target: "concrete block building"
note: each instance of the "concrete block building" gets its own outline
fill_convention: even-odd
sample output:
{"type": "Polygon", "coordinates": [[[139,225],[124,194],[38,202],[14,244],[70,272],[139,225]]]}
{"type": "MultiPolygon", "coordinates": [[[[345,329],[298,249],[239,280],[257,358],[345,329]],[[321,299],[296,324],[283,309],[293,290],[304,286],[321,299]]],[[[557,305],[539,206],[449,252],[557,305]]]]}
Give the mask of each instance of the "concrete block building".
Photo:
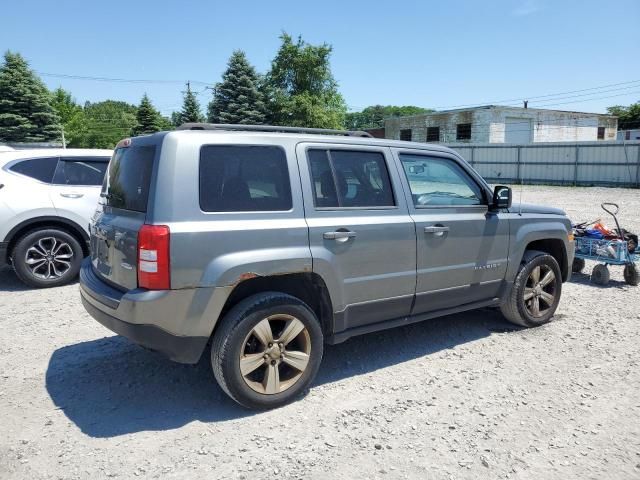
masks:
{"type": "Polygon", "coordinates": [[[404,117],[394,117],[385,119],[385,138],[423,142],[458,143],[508,143],[519,144],[549,142],[564,142],[616,140],[617,117],[603,114],[489,105],[464,109],[450,110],[404,117]]]}

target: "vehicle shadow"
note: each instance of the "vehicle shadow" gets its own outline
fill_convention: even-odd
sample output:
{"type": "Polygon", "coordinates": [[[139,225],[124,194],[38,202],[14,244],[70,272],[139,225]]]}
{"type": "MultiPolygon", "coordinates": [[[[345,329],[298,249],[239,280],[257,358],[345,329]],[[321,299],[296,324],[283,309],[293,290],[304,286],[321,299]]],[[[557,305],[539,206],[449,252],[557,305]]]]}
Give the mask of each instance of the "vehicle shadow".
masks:
{"type": "MultiPolygon", "coordinates": [[[[41,289],[28,286],[21,282],[16,275],[14,271],[11,267],[0,267],[0,292],[18,292],[36,290],[41,290],[41,289]]],[[[69,283],[72,284],[77,283],[77,279],[69,283]]],[[[52,288],[57,288],[55,287],[49,287],[52,288]]]]}
{"type": "Polygon", "coordinates": [[[24,291],[31,290],[32,288],[22,283],[17,277],[13,269],[8,266],[0,267],[0,292],[9,292],[24,291]]]}
{"type": "MultiPolygon", "coordinates": [[[[600,285],[594,282],[591,278],[591,273],[589,272],[581,273],[583,272],[573,272],[571,276],[570,282],[589,286],[602,289],[611,288],[615,288],[628,287],[629,285],[624,281],[614,279],[610,279],[606,285],[600,285]]],[[[624,267],[618,267],[622,269],[624,267]]]]}
{"type": "MultiPolygon", "coordinates": [[[[51,357],[46,374],[46,387],[54,404],[88,436],[105,438],[141,431],[154,431],[178,428],[193,421],[217,422],[259,414],[242,408],[229,399],[216,383],[210,368],[207,354],[197,365],[183,365],[175,363],[131,343],[123,337],[114,336],[67,346],[56,350],[51,357]]],[[[326,347],[322,365],[314,386],[333,382],[418,358],[499,332],[518,330],[504,321],[498,311],[487,309],[444,317],[408,326],[353,338],[342,344],[326,347]]]]}

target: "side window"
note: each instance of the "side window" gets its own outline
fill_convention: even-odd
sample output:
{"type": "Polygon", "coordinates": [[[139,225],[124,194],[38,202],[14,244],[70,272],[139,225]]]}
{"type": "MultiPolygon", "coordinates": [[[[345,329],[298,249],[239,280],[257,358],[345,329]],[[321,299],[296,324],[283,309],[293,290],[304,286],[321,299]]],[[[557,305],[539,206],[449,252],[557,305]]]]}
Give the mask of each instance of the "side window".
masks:
{"type": "Polygon", "coordinates": [[[55,172],[58,161],[58,157],[48,157],[44,158],[37,158],[25,160],[19,162],[10,167],[11,171],[27,176],[45,183],[51,183],[55,172]]]}
{"type": "Polygon", "coordinates": [[[455,161],[444,158],[409,154],[400,154],[400,159],[409,183],[415,207],[477,205],[484,204],[482,189],[455,161]]]}
{"type": "Polygon", "coordinates": [[[209,212],[286,211],[292,208],[291,190],[286,155],[280,147],[270,146],[233,146],[211,145],[202,147],[200,155],[199,188],[199,195],[201,210],[209,212]]]}
{"type": "Polygon", "coordinates": [[[321,208],[365,207],[391,206],[395,205],[390,179],[383,153],[374,152],[343,150],[330,150],[310,149],[308,153],[315,207],[321,208]]]}
{"type": "Polygon", "coordinates": [[[85,158],[62,158],[58,165],[54,178],[53,183],[61,185],[86,186],[97,186],[102,185],[108,164],[108,157],[101,161],[97,159],[85,158]]]}

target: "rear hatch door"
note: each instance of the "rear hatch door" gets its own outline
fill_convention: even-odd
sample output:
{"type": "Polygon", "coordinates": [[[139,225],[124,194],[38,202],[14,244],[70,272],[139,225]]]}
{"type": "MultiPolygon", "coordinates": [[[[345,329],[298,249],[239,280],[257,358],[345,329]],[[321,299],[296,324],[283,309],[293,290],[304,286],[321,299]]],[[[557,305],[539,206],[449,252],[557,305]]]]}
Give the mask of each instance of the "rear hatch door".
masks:
{"type": "Polygon", "coordinates": [[[156,155],[156,145],[139,144],[135,141],[116,147],[105,177],[99,204],[91,226],[91,259],[94,270],[103,280],[122,290],[137,289],[137,252],[138,232],[146,220],[148,203],[156,155]]]}

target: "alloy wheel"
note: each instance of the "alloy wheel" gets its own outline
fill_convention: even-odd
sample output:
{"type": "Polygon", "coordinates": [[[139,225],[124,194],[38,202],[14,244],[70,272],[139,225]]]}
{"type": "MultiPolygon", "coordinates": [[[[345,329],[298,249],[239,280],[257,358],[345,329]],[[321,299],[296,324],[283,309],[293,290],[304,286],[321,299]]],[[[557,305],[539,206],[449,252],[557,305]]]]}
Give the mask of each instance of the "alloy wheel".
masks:
{"type": "Polygon", "coordinates": [[[556,277],[552,268],[547,265],[538,265],[532,269],[527,279],[524,291],[523,299],[525,307],[531,316],[537,318],[543,317],[547,312],[554,305],[556,292],[556,277]]]}
{"type": "Polygon", "coordinates": [[[65,275],[71,267],[71,263],[74,255],[72,247],[66,242],[54,237],[45,237],[38,240],[27,249],[24,262],[35,277],[47,280],[57,279],[65,275]]]}
{"type": "Polygon", "coordinates": [[[254,326],[244,341],[239,360],[241,375],[248,386],[258,393],[271,395],[283,392],[292,386],[298,381],[305,371],[309,362],[311,347],[311,342],[309,333],[303,322],[294,316],[283,314],[276,314],[263,319],[254,326]]]}

